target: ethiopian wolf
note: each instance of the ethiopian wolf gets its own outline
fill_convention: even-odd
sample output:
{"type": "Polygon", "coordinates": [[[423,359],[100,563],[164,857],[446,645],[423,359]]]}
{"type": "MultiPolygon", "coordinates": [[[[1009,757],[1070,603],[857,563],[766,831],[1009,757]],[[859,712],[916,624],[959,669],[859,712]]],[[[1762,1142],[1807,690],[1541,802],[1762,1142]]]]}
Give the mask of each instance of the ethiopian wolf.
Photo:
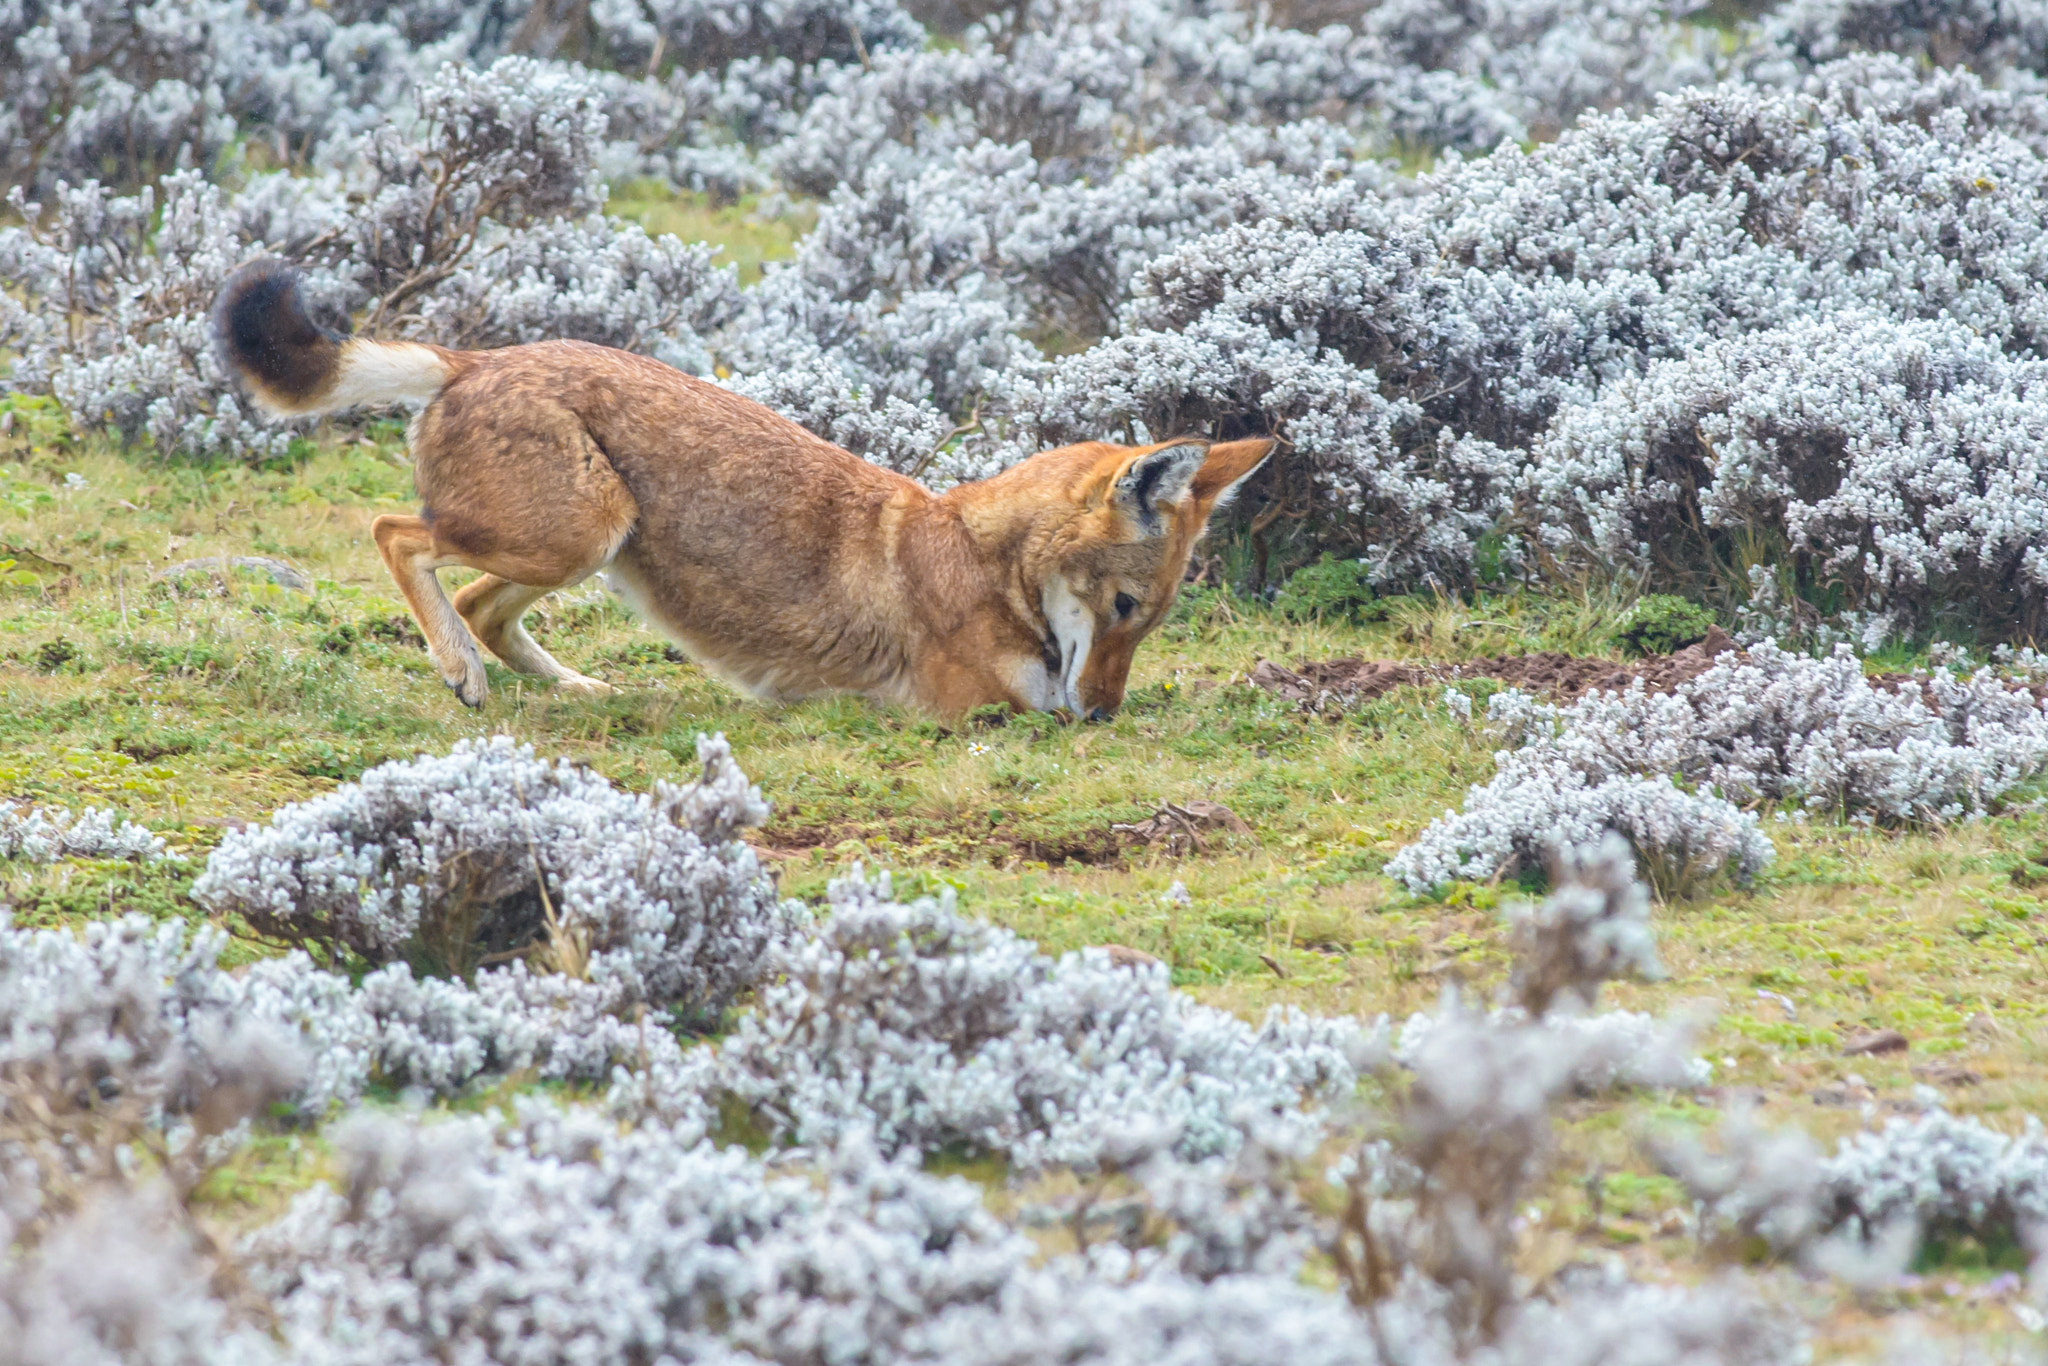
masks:
{"type": "Polygon", "coordinates": [[[758,404],[645,357],[569,340],[475,352],[341,337],[310,320],[290,267],[267,260],[243,268],[224,286],[213,314],[220,353],[261,404],[280,413],[324,413],[367,402],[423,404],[409,429],[420,515],[377,517],[372,535],[417,620],[441,679],[469,706],[485,701],[486,677],[477,641],[513,669],[590,693],[609,688],[562,665],[532,640],[520,618],[539,597],[597,574],[711,673],[763,700],[845,691],[955,714],[989,703],[1101,718],[1121,705],[1135,647],[1167,613],[1207,518],[1266,457],[1271,441],[1175,441],[1136,449],[1094,442],[1043,452],[987,480],[938,493],[844,451],[758,404]],[[434,572],[455,565],[483,571],[449,601],[434,572]]]}

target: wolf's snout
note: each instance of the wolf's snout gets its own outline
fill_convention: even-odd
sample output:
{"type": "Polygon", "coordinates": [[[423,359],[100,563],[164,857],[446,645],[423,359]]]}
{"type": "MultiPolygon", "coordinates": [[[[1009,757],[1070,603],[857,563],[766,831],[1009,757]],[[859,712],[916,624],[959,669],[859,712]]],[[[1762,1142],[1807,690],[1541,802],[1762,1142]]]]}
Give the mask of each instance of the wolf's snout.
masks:
{"type": "Polygon", "coordinates": [[[1089,710],[1084,719],[1089,722],[1094,723],[1106,722],[1114,717],[1115,709],[1098,706],[1089,710]]]}

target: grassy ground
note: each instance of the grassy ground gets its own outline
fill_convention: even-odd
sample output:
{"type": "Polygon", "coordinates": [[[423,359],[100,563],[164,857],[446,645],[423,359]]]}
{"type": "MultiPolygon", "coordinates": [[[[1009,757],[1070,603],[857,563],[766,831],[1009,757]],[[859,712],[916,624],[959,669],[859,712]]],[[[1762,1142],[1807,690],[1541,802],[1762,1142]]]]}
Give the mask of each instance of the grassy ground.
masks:
{"type": "MultiPolygon", "coordinates": [[[[164,833],[192,864],[0,864],[0,897],[24,924],[66,924],[137,908],[157,916],[197,916],[183,890],[223,827],[331,788],[381,761],[500,731],[585,762],[631,788],[688,773],[699,731],[723,731],[776,808],[758,839],[787,893],[813,898],[854,863],[897,869],[899,890],[954,886],[969,913],[1019,929],[1054,950],[1115,941],[1159,955],[1197,996],[1250,1014],[1279,1001],[1323,1011],[1405,1012],[1427,1006],[1448,982],[1488,991],[1505,967],[1493,886],[1418,901],[1378,874],[1382,861],[1490,771],[1493,742],[1420,689],[1394,694],[1336,723],[1307,717],[1241,681],[1256,661],[1363,655],[1447,658],[1540,647],[1601,650],[1615,604],[1585,599],[1403,604],[1369,627],[1292,624],[1215,595],[1194,602],[1140,651],[1128,706],[1111,724],[1067,727],[1042,717],[948,730],[916,714],[841,699],[772,710],[742,700],[674,656],[599,590],[549,601],[533,614],[534,635],[563,661],[623,689],[602,701],[557,695],[493,666],[488,706],[467,712],[438,684],[365,532],[377,512],[411,506],[398,444],[320,437],[316,456],[292,471],[170,469],[126,460],[25,412],[0,443],[0,798],[114,807],[164,833]],[[1230,806],[1253,830],[1183,857],[1131,845],[1110,828],[1198,796],[1230,806]],[[166,563],[219,554],[277,556],[314,576],[310,596],[240,571],[162,576],[166,563]],[[1185,906],[1161,896],[1178,879],[1192,896],[1185,906]]],[[[1615,991],[1616,1004],[1660,1011],[1698,1009],[1718,1085],[1695,1098],[1639,1097],[1579,1102],[1565,1131],[1565,1155],[1530,1236],[1554,1259],[1617,1256],[1691,1276],[1699,1270],[1676,1187],[1654,1175],[1636,1143],[1645,1124],[1709,1125],[1738,1097],[1827,1141],[1906,1107],[1915,1085],[1935,1084],[1953,1107],[2009,1129],[2048,1107],[2048,1057],[2041,1033],[2048,888],[2030,877],[2048,857],[2048,820],[2035,813],[1930,833],[1897,833],[1824,822],[1769,826],[1781,857],[1761,883],[1658,908],[1666,982],[1615,991]],[[1889,1058],[1842,1058],[1843,1035],[1869,1026],[1901,1029],[1913,1047],[1889,1058]]],[[[1971,1294],[2011,1250],[1946,1249],[1939,1276],[1900,1296],[1964,1327],[2008,1327],[2003,1309],[1971,1294]]],[[[236,1177],[227,1198],[261,1203],[317,1166],[295,1145],[236,1177]]],[[[1861,1342],[1872,1305],[1842,1308],[1829,1342],[1861,1342]]]]}
{"type": "Polygon", "coordinates": [[[737,264],[742,285],[759,280],[763,263],[792,256],[796,241],[815,221],[815,212],[806,205],[764,205],[759,196],[748,196],[736,203],[722,205],[706,195],[674,191],[656,182],[635,182],[616,188],[607,201],[608,214],[638,223],[651,235],[674,234],[685,242],[709,241],[721,247],[719,262],[737,264]]]}

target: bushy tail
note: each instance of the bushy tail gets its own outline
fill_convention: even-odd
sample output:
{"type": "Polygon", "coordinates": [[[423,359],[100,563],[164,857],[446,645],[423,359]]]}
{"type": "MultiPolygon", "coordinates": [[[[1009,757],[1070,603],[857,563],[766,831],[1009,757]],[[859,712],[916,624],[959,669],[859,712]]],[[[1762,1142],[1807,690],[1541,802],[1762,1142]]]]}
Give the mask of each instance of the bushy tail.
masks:
{"type": "Polygon", "coordinates": [[[356,339],[320,326],[307,313],[299,288],[299,272],[283,261],[266,258],[242,267],[222,287],[211,314],[215,343],[224,365],[240,378],[260,405],[274,412],[290,414],[326,413],[361,404],[432,401],[448,377],[446,354],[440,348],[412,343],[385,343],[356,339]]]}

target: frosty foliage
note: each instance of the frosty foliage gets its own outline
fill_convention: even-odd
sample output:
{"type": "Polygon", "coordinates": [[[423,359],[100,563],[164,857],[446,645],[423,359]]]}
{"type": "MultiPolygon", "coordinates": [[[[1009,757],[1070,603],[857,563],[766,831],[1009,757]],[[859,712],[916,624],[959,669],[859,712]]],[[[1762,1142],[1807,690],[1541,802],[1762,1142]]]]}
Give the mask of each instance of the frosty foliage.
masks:
{"type": "Polygon", "coordinates": [[[1277,1007],[1257,1029],[1171,989],[1163,965],[1121,966],[1095,949],[1050,960],[1014,934],[964,921],[946,900],[894,903],[886,876],[878,882],[843,880],[833,886],[831,915],[814,938],[790,941],[772,955],[776,976],[721,1048],[721,1085],[769,1128],[803,1143],[831,1143],[855,1129],[870,1131],[885,1151],[961,1144],[1004,1155],[1019,1166],[1095,1167],[1132,1133],[1159,1134],[1184,1158],[1231,1152],[1250,1124],[1300,1118],[1300,1106],[1342,1095],[1381,1049],[1377,1038],[1353,1021],[1317,1019],[1277,1007]]]}
{"type": "Polygon", "coordinates": [[[1633,842],[1654,879],[1672,889],[1725,866],[1738,877],[1753,875],[1772,855],[1754,814],[1733,805],[1786,804],[1891,824],[1947,822],[1993,811],[2005,795],[2048,770],[2048,705],[1987,667],[1963,676],[1940,668],[1888,687],[1871,682],[1845,645],[1823,660],[1794,655],[1765,641],[1660,695],[1641,688],[1593,694],[1563,708],[1509,690],[1489,699],[1489,716],[1506,724],[1516,747],[1497,754],[1497,776],[1472,790],[1462,811],[1445,814],[1388,865],[1388,872],[1419,892],[1457,877],[1481,879],[1537,861],[1555,841],[1579,838],[1578,823],[1614,828],[1633,842]],[[1601,801],[1608,793],[1657,792],[1657,805],[1601,801]]]}
{"type": "MultiPolygon", "coordinates": [[[[31,1065],[63,1097],[98,1095],[137,1107],[137,1122],[160,1123],[184,1115],[225,1076],[267,1077],[246,1086],[312,1120],[358,1100],[370,1083],[453,1096],[481,1077],[527,1072],[550,1079],[604,1082],[622,1065],[678,1078],[691,1075],[684,1053],[658,1014],[651,1018],[617,988],[512,966],[479,972],[471,983],[415,977],[404,963],[377,969],[356,984],[296,953],[231,973],[217,966],[225,936],[132,916],[89,926],[84,937],[0,925],[0,981],[9,988],[0,1019],[11,1052],[0,1060],[0,1081],[31,1065]]],[[[667,1113],[694,1114],[695,1095],[670,1095],[667,1113]]]]}
{"type": "Polygon", "coordinates": [[[0,303],[0,344],[19,352],[6,382],[14,388],[50,389],[86,427],[109,427],[126,443],[147,439],[161,456],[275,458],[288,453],[294,431],[248,411],[214,354],[208,315],[220,285],[245,259],[273,254],[304,262],[312,305],[338,323],[358,312],[371,333],[479,347],[566,336],[635,349],[690,369],[709,367],[706,333],[724,321],[736,305],[731,271],[713,266],[708,249],[605,220],[596,166],[607,121],[597,86],[571,69],[508,57],[481,71],[451,66],[420,81],[408,115],[335,145],[329,168],[310,176],[259,174],[235,195],[185,169],[127,195],[100,181],[58,182],[37,201],[12,192],[22,225],[0,229],[0,277],[20,283],[27,299],[0,303]]]}
{"type": "MultiPolygon", "coordinates": [[[[1705,1085],[1711,1077],[1709,1066],[1683,1049],[1683,1030],[1645,1014],[1627,1011],[1592,1012],[1604,982],[1621,979],[1655,981],[1664,975],[1656,951],[1648,891],[1636,878],[1636,858],[1627,841],[1610,831],[1593,844],[1558,846],[1551,857],[1552,892],[1539,904],[1511,904],[1505,911],[1514,965],[1487,1026],[1515,1030],[1565,1064],[1570,1084],[1582,1091],[1599,1091],[1618,1085],[1657,1087],[1705,1085]]],[[[1416,1013],[1405,1022],[1394,1042],[1393,1056],[1406,1067],[1417,1067],[1440,1046],[1439,1027],[1450,1022],[1454,1033],[1471,1023],[1456,1006],[1435,1014],[1416,1013]]]]}
{"type": "MultiPolygon", "coordinates": [[[[300,260],[323,307],[378,334],[481,347],[561,335],[630,348],[731,384],[865,457],[941,483],[985,476],[1045,443],[1192,432],[1285,438],[1244,515],[1286,509],[1309,540],[1364,558],[1383,587],[1453,586],[1567,572],[1624,575],[1683,592],[1760,550],[1795,594],[1830,595],[1870,641],[1924,630],[1954,602],[1988,638],[2039,635],[2048,607],[2038,402],[2048,107],[2034,4],[1781,0],[1742,24],[1686,0],[1201,4],[1188,0],[924,0],[675,0],[423,5],[67,0],[0,13],[0,181],[22,191],[23,223],[0,232],[0,347],[13,355],[7,384],[56,393],[79,419],[174,456],[280,458],[292,432],[249,415],[206,349],[202,307],[227,270],[258,253],[300,260]],[[601,216],[602,182],[651,177],[715,195],[815,200],[818,224],[759,287],[743,292],[707,252],[601,216]],[[1360,150],[1422,158],[1455,150],[1412,179],[1360,150]]],[[[1699,817],[1660,789],[1621,785],[1573,806],[1672,830],[1699,817]]],[[[1735,857],[1726,829],[1697,856],[1735,857]]]]}
{"type": "Polygon", "coordinates": [[[2020,1248],[2036,1255],[2048,1230],[2048,1147],[2037,1119],[2028,1115],[2018,1136],[2001,1133],[1977,1119],[1955,1117],[1935,1104],[1914,1117],[1892,1116],[1882,1127],[1854,1132],[1826,1157],[1800,1132],[1771,1132],[1744,1115],[1724,1125],[1713,1149],[1685,1137],[1663,1137],[1653,1144],[1666,1169],[1681,1180],[1715,1228],[1746,1238],[1759,1238],[1816,1268],[1842,1274],[1884,1276],[1902,1271],[1921,1239],[1971,1237],[1987,1248],[2020,1248]]]}
{"type": "Polygon", "coordinates": [[[1737,85],[1688,90],[1639,115],[1590,117],[1548,146],[1445,165],[1400,199],[1343,181],[1268,194],[1242,219],[1153,256],[1134,278],[1114,336],[1017,385],[1003,398],[1022,446],[1107,430],[1277,430],[1289,439],[1297,477],[1283,495],[1391,583],[1473,583],[1480,539],[1502,536],[1497,572],[1541,572],[1561,561],[1686,584],[1740,523],[1774,529],[1792,554],[1841,574],[1853,607],[1882,607],[1915,625],[1944,592],[1990,587],[1986,623],[2031,622],[2044,600],[2026,568],[2039,543],[2040,439],[2027,396],[2040,333],[2042,171],[2036,106],[1953,73],[1928,78],[1865,57],[1829,68],[1796,92],[1737,85]]]}
{"type": "MultiPolygon", "coordinates": [[[[54,1225],[94,1203],[96,1193],[131,1170],[140,1149],[168,1182],[188,1192],[204,1174],[206,1154],[218,1144],[232,1147],[247,1120],[296,1091],[304,1077],[301,1058],[281,1030],[238,1014],[215,992],[218,933],[188,943],[182,924],[153,928],[141,917],[89,924],[82,940],[60,931],[20,932],[0,913],[0,1229],[9,1243],[34,1242],[54,1225]]],[[[92,1333],[91,1318],[137,1312],[113,1282],[99,1310],[67,1300],[61,1283],[42,1291],[52,1334],[92,1333]]],[[[138,1246],[146,1261],[156,1250],[138,1246]]]]}
{"type": "Polygon", "coordinates": [[[1680,1031],[1625,1012],[1584,1015],[1608,979],[1657,975],[1646,897],[1625,844],[1609,835],[1598,847],[1568,848],[1557,859],[1558,890],[1541,906],[1510,912],[1516,963],[1499,1007],[1487,1015],[1468,1009],[1452,991],[1433,1015],[1415,1015],[1402,1030],[1394,1055],[1413,1077],[1385,1137],[1364,1143],[1329,1174],[1347,1192],[1348,1208],[1327,1250],[1356,1302],[1379,1302],[1397,1294],[1404,1275],[1431,1283],[1445,1295],[1445,1318],[1461,1338],[1498,1339],[1508,1328],[1518,1301],[1515,1220],[1547,1168],[1552,1148],[1552,1109],[1565,1096],[1618,1082],[1661,1087],[1703,1084],[1707,1069],[1683,1051],[1680,1031]]]}
{"type": "Polygon", "coordinates": [[[1820,1162],[1818,1211],[1823,1227],[1844,1228],[1867,1240],[1902,1219],[1930,1235],[1969,1234],[1988,1246],[2038,1247],[2048,1228],[2048,1141],[2031,1115],[2019,1137],[2007,1136],[1971,1118],[1957,1118],[1935,1107],[1915,1118],[1892,1117],[1881,1130],[1861,1132],[1846,1138],[1835,1155],[1820,1162]]]}
{"type": "Polygon", "coordinates": [[[30,862],[49,862],[66,857],[126,859],[147,863],[162,860],[181,861],[183,856],[168,852],[164,839],[104,808],[90,808],[77,814],[65,808],[0,801],[0,859],[18,859],[30,862]]]}
{"type": "Polygon", "coordinates": [[[211,856],[191,895],[215,913],[240,915],[256,932],[338,961],[350,954],[374,964],[414,962],[465,975],[482,960],[515,956],[542,942],[554,967],[616,990],[621,1001],[654,1003],[691,1017],[712,1016],[754,977],[767,947],[785,922],[768,881],[738,832],[766,819],[767,805],[735,764],[723,736],[698,738],[699,779],[683,788],[658,782],[650,795],[623,794],[598,774],[562,761],[550,763],[504,736],[458,743],[450,754],[384,764],[328,795],[281,809],[268,824],[230,832],[211,856]]]}
{"type": "Polygon", "coordinates": [[[1558,1003],[1591,1010],[1603,983],[1622,976],[1651,981],[1662,976],[1650,924],[1648,895],[1635,876],[1634,860],[1625,841],[1609,834],[1596,846],[1568,846],[1559,850],[1550,870],[1554,891],[1539,905],[1513,907],[1508,914],[1514,968],[1506,990],[1513,1003],[1533,1019],[1541,1019],[1558,1003]]]}
{"type": "MultiPolygon", "coordinates": [[[[1381,1036],[1352,1022],[1276,1014],[1258,1031],[1092,951],[1056,961],[932,902],[894,903],[885,881],[841,883],[825,926],[778,949],[756,1008],[722,1044],[685,1050],[611,986],[513,967],[480,971],[472,983],[416,978],[399,962],[352,983],[299,953],[222,972],[219,933],[129,919],[71,933],[0,928],[0,1219],[9,1233],[0,1314],[33,1339],[26,1359],[385,1363],[546,1359],[940,1363],[1268,1363],[1276,1346],[1304,1362],[1519,1363],[1603,1360],[1625,1342],[1632,1362],[1798,1360],[1798,1335],[1742,1291],[1575,1285],[1534,1300],[1511,1276],[1512,1218],[1546,1165],[1552,1104],[1586,1085],[1595,1036],[1551,1029],[1612,978],[1653,968],[1641,894],[1614,844],[1572,854],[1552,903],[1518,918],[1518,995],[1549,983],[1557,1005],[1536,1029],[1514,1008],[1482,1018],[1448,1001],[1405,1060],[1414,1077],[1375,1121],[1349,1093],[1359,1070],[1384,1064],[1381,1036]],[[335,1175],[232,1245],[214,1239],[180,1202],[256,1123],[317,1122],[367,1083],[450,1094],[484,1070],[614,1083],[608,1111],[527,1095],[484,1113],[429,1116],[364,1110],[326,1129],[335,1175]],[[966,1180],[926,1174],[922,1159],[964,1143],[1074,1174],[1003,1216],[966,1180]],[[710,1137],[737,1101],[809,1146],[754,1154],[710,1137]],[[1341,1215],[1308,1194],[1331,1140],[1362,1138],[1336,1176],[1349,1202],[1341,1215]],[[1334,1257],[1346,1294],[1330,1294],[1304,1277],[1313,1255],[1334,1257]],[[1065,1247],[1032,1236],[1051,1223],[1073,1235],[1065,1247]],[[117,1156],[137,1144],[161,1167],[117,1156]]],[[[729,833],[752,799],[742,780],[715,772],[687,811],[729,833]]],[[[500,764],[538,762],[502,745],[462,753],[500,764]]],[[[475,796],[457,763],[434,771],[451,793],[475,796]]]]}
{"type": "Polygon", "coordinates": [[[1552,554],[1586,553],[1613,564],[1647,569],[1676,546],[1734,532],[1771,531],[1818,576],[1846,588],[1853,600],[1886,614],[1884,636],[1906,634],[1952,603],[1974,602],[1994,620],[2029,620],[2048,599],[2048,438],[2040,387],[2048,374],[2039,359],[2009,357],[1997,341],[1950,317],[1900,322],[1856,309],[1716,342],[1610,386],[1597,401],[1563,413],[1539,444],[1528,482],[1543,516],[1541,535],[1552,554]]]}
{"type": "Polygon", "coordinates": [[[140,1361],[162,1366],[256,1366],[277,1361],[275,1344],[259,1326],[240,1321],[231,1306],[215,1295],[212,1282],[221,1265],[162,1192],[113,1190],[94,1192],[83,1209],[25,1247],[17,1241],[22,1231],[0,1214],[0,1233],[12,1255],[0,1254],[0,1324],[9,1336],[9,1359],[30,1366],[119,1366],[140,1361]]]}

